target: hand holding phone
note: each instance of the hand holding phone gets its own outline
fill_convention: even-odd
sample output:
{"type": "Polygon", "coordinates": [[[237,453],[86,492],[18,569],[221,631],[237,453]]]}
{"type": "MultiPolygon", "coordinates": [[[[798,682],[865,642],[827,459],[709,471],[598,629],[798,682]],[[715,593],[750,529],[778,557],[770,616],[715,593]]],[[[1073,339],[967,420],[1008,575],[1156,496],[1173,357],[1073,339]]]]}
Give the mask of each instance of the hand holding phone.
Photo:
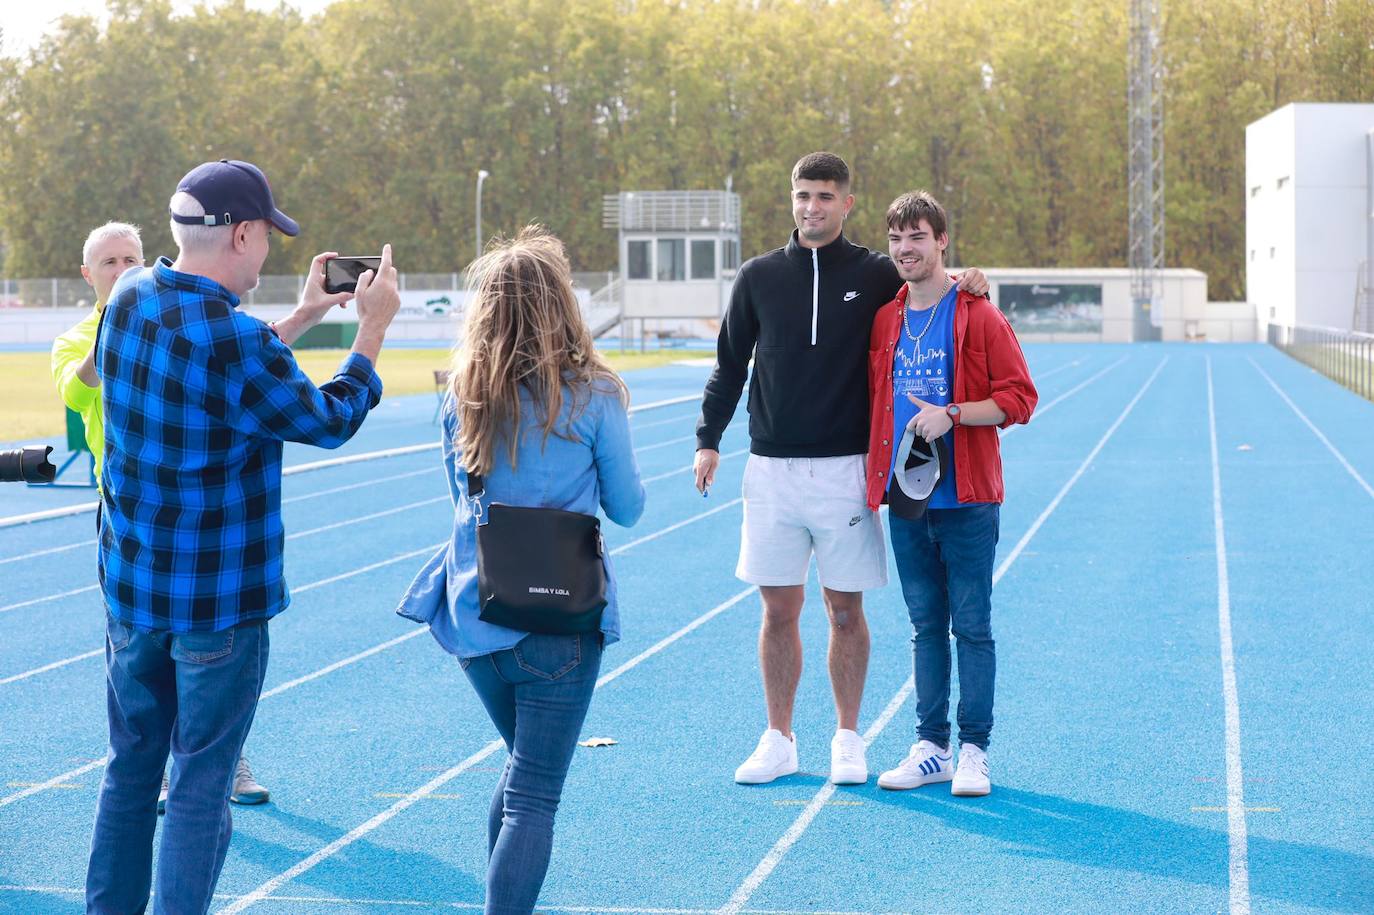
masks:
{"type": "Polygon", "coordinates": [[[331,258],[324,263],[325,274],[324,285],[325,291],[330,294],[347,293],[355,293],[359,277],[366,271],[372,271],[375,277],[383,259],[379,256],[341,256],[331,258]]]}

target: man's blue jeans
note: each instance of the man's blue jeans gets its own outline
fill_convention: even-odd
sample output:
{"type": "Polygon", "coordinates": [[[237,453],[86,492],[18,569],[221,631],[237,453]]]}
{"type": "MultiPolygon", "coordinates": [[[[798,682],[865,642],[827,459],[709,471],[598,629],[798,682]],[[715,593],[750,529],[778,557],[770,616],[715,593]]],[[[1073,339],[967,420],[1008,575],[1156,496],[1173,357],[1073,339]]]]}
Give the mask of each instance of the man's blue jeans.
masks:
{"type": "Polygon", "coordinates": [[[552,848],[554,820],[565,780],[597,680],[602,653],[602,635],[598,632],[571,635],[530,634],[514,647],[460,662],[510,752],[490,805],[488,829],[488,859],[485,912],[489,915],[528,915],[533,911],[548,868],[552,848]]]}
{"type": "Polygon", "coordinates": [[[160,849],[154,912],[184,915],[207,912],[227,851],[232,827],[228,801],[237,760],[252,721],[265,674],[269,649],[268,624],[262,621],[212,633],[179,634],[135,630],[107,615],[107,705],[110,739],[108,758],[99,796],[86,889],[87,912],[125,915],[145,912],[151,888],[152,844],[158,819],[157,800],[169,749],[173,759],[160,849]]]}
{"type": "Polygon", "coordinates": [[[1000,505],[978,504],[952,509],[930,509],[917,521],[908,521],[889,514],[890,533],[898,572],[913,629],[913,659],[919,738],[947,747],[950,739],[949,705],[951,664],[949,637],[951,626],[957,643],[960,696],[957,713],[960,743],[973,743],[986,751],[992,727],[996,660],[991,624],[991,598],[994,557],[999,535],[1000,505]]]}

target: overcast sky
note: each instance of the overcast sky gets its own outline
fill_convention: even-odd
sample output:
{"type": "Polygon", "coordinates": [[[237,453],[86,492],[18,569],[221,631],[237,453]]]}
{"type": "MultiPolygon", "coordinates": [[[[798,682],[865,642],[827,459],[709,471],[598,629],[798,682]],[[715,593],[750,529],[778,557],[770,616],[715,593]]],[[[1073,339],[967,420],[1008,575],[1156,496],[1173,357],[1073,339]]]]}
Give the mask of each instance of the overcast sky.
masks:
{"type": "MultiPolygon", "coordinates": [[[[95,15],[103,22],[107,15],[105,0],[0,0],[6,9],[0,23],[3,28],[3,44],[0,51],[7,55],[23,54],[40,42],[43,35],[54,29],[56,21],[64,15],[95,15]]],[[[308,16],[328,6],[333,0],[285,0],[288,4],[297,8],[308,16]]],[[[276,9],[280,0],[246,0],[246,6],[255,9],[276,9]]],[[[172,7],[179,12],[192,10],[197,4],[197,0],[173,0],[172,7]]],[[[219,5],[213,0],[210,5],[219,5]]]]}

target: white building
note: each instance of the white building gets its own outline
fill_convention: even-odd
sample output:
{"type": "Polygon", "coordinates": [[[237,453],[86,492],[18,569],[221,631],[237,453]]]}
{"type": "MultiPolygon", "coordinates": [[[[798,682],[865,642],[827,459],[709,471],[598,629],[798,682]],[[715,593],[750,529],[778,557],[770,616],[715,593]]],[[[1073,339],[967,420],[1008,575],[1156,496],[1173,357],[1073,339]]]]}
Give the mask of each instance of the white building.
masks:
{"type": "MultiPolygon", "coordinates": [[[[690,333],[706,330],[713,334],[716,321],[723,315],[740,261],[740,195],[728,191],[634,191],[604,197],[603,226],[619,230],[619,280],[597,294],[592,302],[594,315],[603,305],[610,311],[619,310],[623,337],[632,332],[690,333]]],[[[596,332],[609,324],[593,327],[596,332]]]]}
{"type": "MultiPolygon", "coordinates": [[[[1131,290],[1131,271],[1127,268],[986,268],[992,299],[1009,318],[1020,340],[1027,342],[1134,342],[1136,329],[1131,290]]],[[[1158,324],[1161,340],[1255,341],[1255,323],[1252,310],[1244,304],[1207,302],[1207,275],[1194,269],[1168,268],[1162,271],[1162,286],[1158,324]]]]}
{"type": "Polygon", "coordinates": [[[1247,299],[1255,306],[1260,324],[1374,330],[1374,317],[1369,306],[1370,263],[1374,258],[1374,138],[1374,104],[1289,104],[1246,126],[1246,235],[1247,299]]]}

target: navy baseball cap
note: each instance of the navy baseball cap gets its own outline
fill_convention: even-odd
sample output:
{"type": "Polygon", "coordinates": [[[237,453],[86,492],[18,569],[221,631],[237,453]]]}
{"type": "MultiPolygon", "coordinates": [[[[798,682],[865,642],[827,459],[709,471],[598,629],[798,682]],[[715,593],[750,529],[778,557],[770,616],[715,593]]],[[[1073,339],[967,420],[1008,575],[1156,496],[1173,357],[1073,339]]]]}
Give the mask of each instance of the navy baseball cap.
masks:
{"type": "Polygon", "coordinates": [[[222,159],[199,165],[184,176],[177,186],[177,191],[186,193],[198,201],[205,211],[205,216],[186,216],[173,213],[170,217],[179,224],[221,226],[252,220],[266,219],[286,236],[296,236],[299,231],[298,223],[276,208],[271,190],[265,175],[258,167],[246,161],[222,159]]]}

